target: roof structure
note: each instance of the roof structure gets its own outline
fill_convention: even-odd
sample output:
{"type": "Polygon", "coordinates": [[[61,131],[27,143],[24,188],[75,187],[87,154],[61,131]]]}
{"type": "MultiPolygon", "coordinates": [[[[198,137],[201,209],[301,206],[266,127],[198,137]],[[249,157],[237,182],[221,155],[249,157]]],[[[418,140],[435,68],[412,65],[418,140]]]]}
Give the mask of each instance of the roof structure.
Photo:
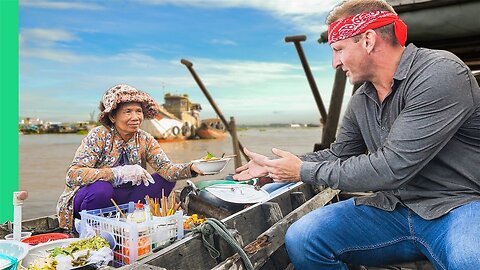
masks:
{"type": "MultiPolygon", "coordinates": [[[[435,49],[441,49],[451,51],[459,57],[473,70],[480,70],[480,0],[387,0],[393,7],[408,27],[408,36],[407,43],[413,43],[417,46],[435,49]]],[[[321,42],[327,42],[326,31],[319,40],[321,42]]]]}

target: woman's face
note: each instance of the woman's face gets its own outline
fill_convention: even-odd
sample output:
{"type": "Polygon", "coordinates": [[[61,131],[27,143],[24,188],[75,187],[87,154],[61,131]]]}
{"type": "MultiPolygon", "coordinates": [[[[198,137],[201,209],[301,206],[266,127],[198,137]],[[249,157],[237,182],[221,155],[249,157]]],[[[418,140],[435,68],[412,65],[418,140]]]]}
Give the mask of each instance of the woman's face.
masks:
{"type": "Polygon", "coordinates": [[[120,103],[114,115],[109,117],[117,130],[124,140],[130,139],[138,130],[144,118],[143,111],[140,103],[134,102],[127,103],[120,103]]]}

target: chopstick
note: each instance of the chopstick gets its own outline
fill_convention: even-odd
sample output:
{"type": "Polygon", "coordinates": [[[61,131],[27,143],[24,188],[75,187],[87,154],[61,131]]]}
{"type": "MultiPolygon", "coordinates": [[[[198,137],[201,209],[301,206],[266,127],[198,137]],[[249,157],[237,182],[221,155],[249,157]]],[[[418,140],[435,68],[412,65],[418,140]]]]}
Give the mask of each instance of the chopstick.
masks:
{"type": "Polygon", "coordinates": [[[153,216],[157,216],[162,217],[174,215],[176,212],[180,207],[180,202],[176,202],[176,196],[175,192],[171,192],[170,196],[165,196],[163,189],[162,191],[162,197],[160,198],[151,198],[147,195],[146,197],[145,195],[145,201],[148,205],[150,209],[153,216]]]}
{"type": "Polygon", "coordinates": [[[114,205],[121,215],[122,217],[126,219],[126,216],[123,212],[119,207],[116,202],[115,202],[113,198],[110,199],[111,201],[114,205]]]}

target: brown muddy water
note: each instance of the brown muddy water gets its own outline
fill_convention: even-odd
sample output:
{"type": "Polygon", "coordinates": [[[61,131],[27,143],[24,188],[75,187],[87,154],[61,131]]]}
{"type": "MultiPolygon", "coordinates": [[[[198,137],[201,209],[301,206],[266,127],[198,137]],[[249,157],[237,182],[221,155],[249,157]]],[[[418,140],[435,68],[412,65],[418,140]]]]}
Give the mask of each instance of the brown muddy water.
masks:
{"type": "MultiPolygon", "coordinates": [[[[23,219],[27,219],[54,214],[57,200],[64,187],[66,171],[84,135],[67,134],[63,135],[57,134],[46,134],[42,135],[19,135],[19,185],[21,190],[29,191],[29,196],[23,205],[23,219]]],[[[271,157],[270,148],[275,147],[297,154],[301,154],[312,151],[314,143],[320,142],[321,134],[321,128],[251,128],[237,132],[240,142],[251,150],[271,157]]],[[[225,152],[227,156],[233,153],[232,143],[230,137],[222,140],[190,140],[178,142],[161,143],[162,147],[173,162],[186,162],[200,158],[208,151],[218,156],[225,152]]],[[[233,159],[219,175],[195,177],[194,182],[213,179],[220,179],[234,172],[233,159]]],[[[176,189],[181,189],[185,184],[185,179],[177,182],[176,189]]],[[[241,162],[245,163],[243,157],[241,162]]]]}

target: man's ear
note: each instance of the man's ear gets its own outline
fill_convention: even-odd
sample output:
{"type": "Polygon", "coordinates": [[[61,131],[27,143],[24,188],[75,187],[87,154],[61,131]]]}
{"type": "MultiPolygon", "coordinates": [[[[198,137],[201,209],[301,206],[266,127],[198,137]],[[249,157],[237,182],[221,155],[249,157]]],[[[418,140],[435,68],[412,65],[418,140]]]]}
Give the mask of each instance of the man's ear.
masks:
{"type": "Polygon", "coordinates": [[[367,52],[369,55],[372,51],[373,52],[378,37],[377,33],[373,30],[369,29],[364,34],[364,45],[367,52]]]}

